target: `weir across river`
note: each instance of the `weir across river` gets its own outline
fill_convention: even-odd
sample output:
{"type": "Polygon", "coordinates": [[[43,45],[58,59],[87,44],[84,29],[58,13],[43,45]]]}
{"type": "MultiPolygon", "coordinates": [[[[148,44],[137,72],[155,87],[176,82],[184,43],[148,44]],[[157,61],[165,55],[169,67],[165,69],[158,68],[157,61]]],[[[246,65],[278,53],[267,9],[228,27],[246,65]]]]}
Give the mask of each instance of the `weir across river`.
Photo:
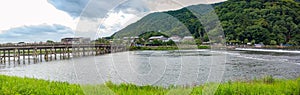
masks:
{"type": "Polygon", "coordinates": [[[113,52],[118,52],[125,51],[125,46],[115,46],[104,44],[41,44],[32,44],[28,45],[1,45],[0,48],[0,64],[13,63],[24,64],[28,62],[29,63],[33,62],[34,63],[42,62],[44,61],[61,60],[79,57],[90,56],[94,56],[106,54],[113,52]]]}

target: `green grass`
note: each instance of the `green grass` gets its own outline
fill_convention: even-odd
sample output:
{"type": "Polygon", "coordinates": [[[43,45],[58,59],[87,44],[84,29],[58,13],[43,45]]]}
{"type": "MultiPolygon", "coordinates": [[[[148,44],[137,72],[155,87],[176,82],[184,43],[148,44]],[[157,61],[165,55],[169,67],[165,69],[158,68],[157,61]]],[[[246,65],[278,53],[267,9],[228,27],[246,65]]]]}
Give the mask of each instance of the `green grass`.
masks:
{"type": "MultiPolygon", "coordinates": [[[[126,95],[163,95],[169,93],[171,89],[172,91],[171,95],[180,95],[185,92],[192,95],[201,95],[205,86],[199,86],[191,88],[187,87],[172,87],[166,88],[155,86],[137,86],[133,84],[115,84],[111,82],[107,82],[106,85],[98,85],[94,86],[90,85],[80,86],[76,84],[71,84],[64,82],[52,82],[44,80],[40,80],[29,78],[22,78],[0,75],[0,95],[30,95],[28,94],[35,95],[50,95],[48,94],[55,95],[81,95],[85,94],[89,95],[94,94],[100,95],[102,94],[109,95],[107,94],[126,95]]],[[[262,79],[243,82],[239,81],[235,82],[230,81],[225,83],[220,84],[218,88],[215,93],[217,95],[276,95],[300,95],[300,78],[291,80],[287,80],[275,79],[272,77],[266,77],[262,79]]]]}
{"type": "Polygon", "coordinates": [[[209,49],[212,48],[208,45],[198,45],[198,49],[209,49]]]}
{"type": "Polygon", "coordinates": [[[71,95],[75,95],[77,94],[82,95],[83,93],[80,87],[80,86],[63,82],[53,82],[42,80],[35,79],[29,78],[24,78],[12,77],[8,76],[0,75],[0,95],[31,95],[29,94],[38,95],[50,95],[48,94],[55,95],[67,95],[65,94],[71,95]]]}

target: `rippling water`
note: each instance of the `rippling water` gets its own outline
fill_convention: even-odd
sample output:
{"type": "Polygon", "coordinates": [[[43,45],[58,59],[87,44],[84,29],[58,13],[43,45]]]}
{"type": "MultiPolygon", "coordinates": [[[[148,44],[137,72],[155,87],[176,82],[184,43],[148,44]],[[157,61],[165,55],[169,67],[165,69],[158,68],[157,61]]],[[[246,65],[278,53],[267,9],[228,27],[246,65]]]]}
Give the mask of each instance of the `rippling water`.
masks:
{"type": "Polygon", "coordinates": [[[59,81],[65,81],[73,83],[90,84],[99,84],[109,80],[118,83],[123,82],[134,83],[139,85],[148,84],[168,86],[169,85],[193,85],[202,84],[209,81],[214,81],[215,79],[219,79],[223,81],[234,80],[250,80],[256,78],[260,78],[268,75],[272,75],[276,78],[296,78],[300,76],[300,53],[294,52],[254,51],[256,50],[237,51],[223,51],[197,50],[183,50],[179,51],[131,51],[104,55],[100,56],[80,58],[68,60],[45,62],[36,64],[22,65],[15,65],[3,67],[0,70],[1,74],[25,77],[31,77],[35,78],[59,81]]]}

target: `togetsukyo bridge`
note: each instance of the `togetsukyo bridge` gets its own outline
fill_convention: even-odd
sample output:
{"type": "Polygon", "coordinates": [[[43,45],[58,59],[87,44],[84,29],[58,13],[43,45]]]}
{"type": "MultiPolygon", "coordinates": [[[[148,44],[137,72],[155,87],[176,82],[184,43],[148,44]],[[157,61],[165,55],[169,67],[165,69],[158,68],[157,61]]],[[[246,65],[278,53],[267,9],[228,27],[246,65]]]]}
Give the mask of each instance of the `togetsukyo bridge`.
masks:
{"type": "Polygon", "coordinates": [[[61,60],[79,57],[92,56],[94,56],[106,54],[114,52],[118,52],[125,51],[127,47],[123,46],[115,46],[104,44],[32,44],[28,45],[0,45],[0,64],[15,63],[19,64],[24,63],[22,64],[34,62],[35,63],[44,61],[61,60]]]}

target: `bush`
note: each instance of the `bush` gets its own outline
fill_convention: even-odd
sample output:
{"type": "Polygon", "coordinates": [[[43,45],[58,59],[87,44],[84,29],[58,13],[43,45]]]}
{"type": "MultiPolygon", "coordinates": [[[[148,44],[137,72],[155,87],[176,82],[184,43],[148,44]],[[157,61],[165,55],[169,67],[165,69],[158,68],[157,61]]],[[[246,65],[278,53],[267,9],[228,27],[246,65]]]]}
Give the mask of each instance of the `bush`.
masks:
{"type": "Polygon", "coordinates": [[[198,49],[210,49],[210,46],[204,45],[200,45],[199,44],[198,49]]]}
{"type": "Polygon", "coordinates": [[[270,45],[277,45],[277,42],[275,40],[271,40],[270,43],[270,45]]]}
{"type": "Polygon", "coordinates": [[[274,80],[273,76],[268,76],[264,78],[263,77],[263,82],[266,83],[270,84],[274,83],[275,79],[274,80]]]}

